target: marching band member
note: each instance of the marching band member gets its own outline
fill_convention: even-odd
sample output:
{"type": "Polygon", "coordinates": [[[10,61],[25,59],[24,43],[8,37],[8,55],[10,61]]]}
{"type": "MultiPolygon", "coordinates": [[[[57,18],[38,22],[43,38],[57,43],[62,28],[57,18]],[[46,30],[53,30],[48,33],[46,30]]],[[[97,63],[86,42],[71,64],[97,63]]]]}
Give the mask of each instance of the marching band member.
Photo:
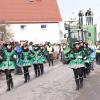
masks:
{"type": "Polygon", "coordinates": [[[12,48],[11,44],[9,43],[8,42],[7,46],[8,47],[3,49],[2,58],[1,56],[2,60],[2,64],[0,66],[0,70],[4,71],[6,76],[7,86],[8,87],[7,90],[8,91],[12,90],[10,89],[13,88],[13,79],[11,73],[16,67],[15,61],[16,63],[15,59],[16,61],[16,54],[14,50],[12,48]]]}
{"type": "Polygon", "coordinates": [[[35,77],[37,77],[43,74],[44,72],[44,68],[43,64],[46,60],[46,59],[43,54],[43,50],[37,45],[35,46],[33,46],[33,52],[32,50],[33,56],[33,62],[35,74],[35,77]]]}
{"type": "Polygon", "coordinates": [[[26,82],[30,80],[29,70],[29,67],[31,67],[33,63],[32,60],[31,53],[29,49],[27,44],[25,44],[22,49],[22,56],[19,61],[18,66],[23,67],[24,72],[24,76],[25,80],[24,83],[28,83],[26,82]]]}
{"type": "Polygon", "coordinates": [[[84,51],[86,56],[84,60],[85,60],[85,71],[87,75],[90,73],[91,66],[91,62],[92,60],[91,55],[93,51],[90,47],[89,49],[88,43],[85,43],[84,46],[84,51]]]}
{"type": "MultiPolygon", "coordinates": [[[[81,50],[84,50],[85,53],[85,49],[87,53],[87,51],[84,46],[84,43],[81,39],[79,42],[81,50]]],[[[83,67],[83,75],[85,79],[86,77],[86,69],[87,68],[83,67]]]]}
{"type": "Polygon", "coordinates": [[[44,72],[44,63],[48,62],[47,61],[46,56],[45,58],[45,53],[46,55],[47,51],[43,45],[41,47],[41,61],[39,65],[40,65],[41,74],[45,73],[44,72]]]}
{"type": "Polygon", "coordinates": [[[33,64],[34,68],[35,76],[36,77],[40,76],[40,71],[39,66],[37,61],[38,57],[38,53],[39,47],[37,46],[33,46],[33,50],[31,51],[33,55],[32,60],[33,58],[33,64]]]}
{"type": "Polygon", "coordinates": [[[84,56],[84,52],[80,47],[79,42],[76,42],[75,41],[73,50],[69,51],[71,53],[68,54],[69,60],[69,67],[72,68],[74,73],[76,85],[76,90],[80,90],[78,89],[83,87],[83,74],[84,60],[83,62],[84,56]]]}

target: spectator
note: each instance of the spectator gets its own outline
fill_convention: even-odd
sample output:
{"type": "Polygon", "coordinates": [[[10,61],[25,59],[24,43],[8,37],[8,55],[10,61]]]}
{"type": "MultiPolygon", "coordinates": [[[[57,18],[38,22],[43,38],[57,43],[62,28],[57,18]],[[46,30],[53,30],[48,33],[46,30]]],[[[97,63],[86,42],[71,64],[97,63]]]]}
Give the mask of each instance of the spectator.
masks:
{"type": "Polygon", "coordinates": [[[83,17],[84,15],[81,9],[78,14],[79,18],[79,25],[81,25],[82,27],[83,23],[83,17]]]}

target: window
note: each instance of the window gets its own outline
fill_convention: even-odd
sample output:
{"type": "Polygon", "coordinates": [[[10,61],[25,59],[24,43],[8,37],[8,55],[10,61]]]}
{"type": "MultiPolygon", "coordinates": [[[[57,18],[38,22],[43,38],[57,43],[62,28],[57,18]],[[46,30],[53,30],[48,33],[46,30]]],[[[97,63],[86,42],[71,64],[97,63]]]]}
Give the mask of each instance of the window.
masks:
{"type": "Polygon", "coordinates": [[[41,29],[44,30],[48,29],[47,28],[47,25],[41,25],[41,29]]]}
{"type": "Polygon", "coordinates": [[[29,2],[33,2],[33,0],[29,0],[29,2]]]}
{"type": "Polygon", "coordinates": [[[25,31],[26,29],[26,25],[20,25],[20,27],[21,31],[25,31]]]}

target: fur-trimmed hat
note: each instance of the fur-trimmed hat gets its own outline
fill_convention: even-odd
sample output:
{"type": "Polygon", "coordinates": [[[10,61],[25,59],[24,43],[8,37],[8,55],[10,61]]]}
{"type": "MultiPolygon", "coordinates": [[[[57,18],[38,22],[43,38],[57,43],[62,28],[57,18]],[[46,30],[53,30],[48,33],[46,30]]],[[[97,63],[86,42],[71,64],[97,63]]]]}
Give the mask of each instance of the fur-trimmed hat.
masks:
{"type": "Polygon", "coordinates": [[[81,43],[79,41],[75,41],[73,45],[76,46],[74,45],[81,43]]]}

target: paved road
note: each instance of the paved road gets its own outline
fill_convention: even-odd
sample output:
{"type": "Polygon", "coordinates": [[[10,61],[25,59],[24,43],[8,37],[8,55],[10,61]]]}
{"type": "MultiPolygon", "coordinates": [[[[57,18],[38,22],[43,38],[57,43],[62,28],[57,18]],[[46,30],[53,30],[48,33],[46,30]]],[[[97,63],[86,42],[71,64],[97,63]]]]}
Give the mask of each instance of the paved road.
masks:
{"type": "Polygon", "coordinates": [[[0,98],[0,100],[99,100],[100,96],[100,70],[99,66],[95,65],[95,71],[90,74],[87,79],[84,80],[84,88],[79,91],[75,91],[75,86],[73,73],[71,69],[67,68],[67,66],[60,63],[59,63],[52,67],[46,67],[45,70],[45,74],[42,76],[38,78],[34,78],[34,75],[31,71],[31,81],[25,84],[23,84],[23,76],[16,76],[14,79],[15,87],[12,91],[8,92],[5,92],[1,93],[0,98]]]}

